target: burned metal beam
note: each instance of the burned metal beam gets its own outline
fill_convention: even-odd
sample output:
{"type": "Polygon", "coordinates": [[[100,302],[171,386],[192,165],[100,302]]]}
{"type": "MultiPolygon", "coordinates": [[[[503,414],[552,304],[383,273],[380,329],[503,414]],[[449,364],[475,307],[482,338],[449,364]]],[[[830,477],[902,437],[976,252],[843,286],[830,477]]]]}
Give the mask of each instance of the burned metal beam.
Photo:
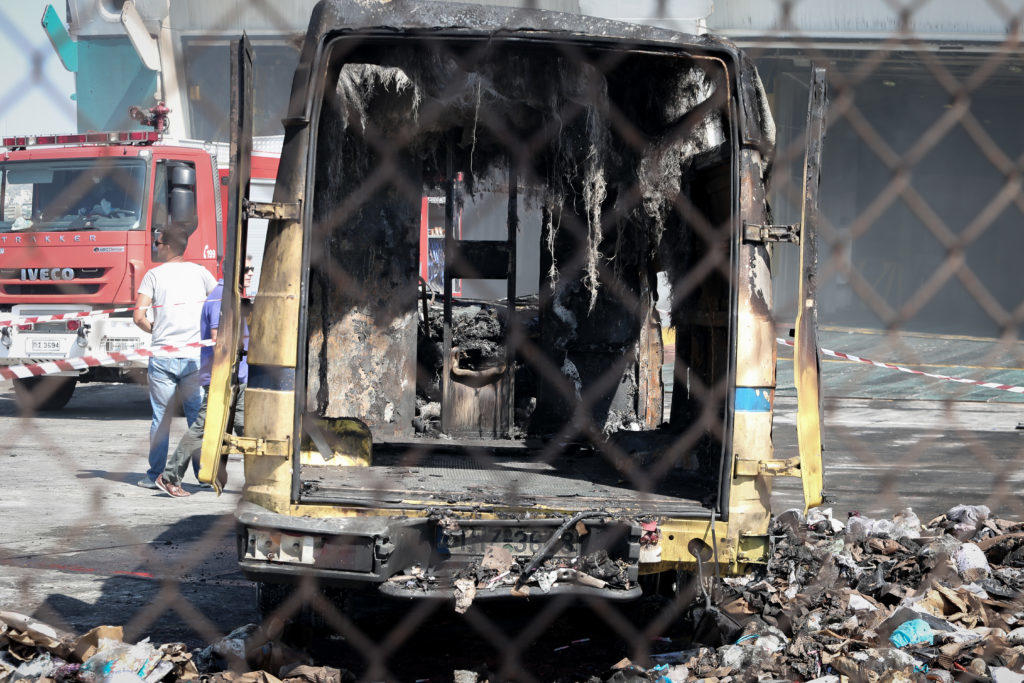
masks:
{"type": "Polygon", "coordinates": [[[508,192],[509,196],[507,212],[507,268],[506,279],[507,289],[506,336],[505,343],[506,367],[502,397],[507,425],[505,435],[509,434],[514,426],[515,402],[515,377],[517,345],[517,339],[520,333],[518,326],[516,309],[517,287],[517,250],[519,223],[518,210],[518,196],[519,174],[510,155],[508,169],[508,192]]]}
{"type": "Polygon", "coordinates": [[[453,354],[452,314],[453,278],[449,266],[454,260],[454,243],[456,239],[454,232],[455,217],[456,183],[454,160],[454,151],[450,139],[445,148],[445,203],[443,293],[443,328],[442,353],[443,357],[441,385],[442,392],[441,409],[441,431],[450,435],[454,421],[453,415],[455,404],[454,390],[452,384],[453,354]]]}

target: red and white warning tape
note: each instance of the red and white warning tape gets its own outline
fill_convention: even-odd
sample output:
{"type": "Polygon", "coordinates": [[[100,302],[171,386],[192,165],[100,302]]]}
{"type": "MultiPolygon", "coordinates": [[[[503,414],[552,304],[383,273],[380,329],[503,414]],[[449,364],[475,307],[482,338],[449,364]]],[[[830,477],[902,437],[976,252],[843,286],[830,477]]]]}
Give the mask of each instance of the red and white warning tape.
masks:
{"type": "Polygon", "coordinates": [[[214,345],[213,340],[204,340],[179,346],[173,345],[135,349],[127,352],[114,352],[94,356],[59,359],[39,363],[10,366],[0,366],[0,377],[10,380],[28,378],[65,372],[83,370],[93,367],[115,365],[119,363],[143,360],[153,357],[173,355],[187,349],[201,348],[214,345]]]}
{"type": "MultiPolygon", "coordinates": [[[[889,363],[876,361],[845,353],[822,348],[821,352],[827,355],[849,361],[862,363],[915,375],[920,375],[942,380],[979,386],[986,388],[1001,390],[1024,394],[1024,387],[955,377],[921,371],[889,363]]],[[[777,338],[777,342],[792,347],[796,345],[792,340],[777,338]]]]}
{"type": "MultiPolygon", "coordinates": [[[[10,380],[28,378],[65,372],[85,370],[91,367],[115,365],[119,363],[143,360],[153,357],[171,355],[187,349],[207,347],[215,344],[212,340],[204,340],[180,346],[169,345],[157,347],[141,348],[125,352],[115,352],[93,356],[51,360],[39,363],[10,366],[0,366],[0,377],[10,380]]],[[[920,375],[943,380],[1024,394],[1024,387],[991,382],[986,382],[926,372],[888,363],[881,362],[821,347],[821,352],[827,355],[849,361],[862,363],[915,375],[920,375]]],[[[794,341],[777,338],[778,343],[791,347],[795,346],[794,341]]]]}
{"type": "MultiPolygon", "coordinates": [[[[21,324],[34,324],[47,322],[86,318],[145,309],[154,309],[162,307],[189,305],[198,305],[208,300],[196,302],[178,302],[173,304],[129,307],[124,307],[83,311],[78,311],[48,315],[30,316],[0,319],[0,327],[21,324]]],[[[221,300],[209,300],[216,302],[221,300]]]]}

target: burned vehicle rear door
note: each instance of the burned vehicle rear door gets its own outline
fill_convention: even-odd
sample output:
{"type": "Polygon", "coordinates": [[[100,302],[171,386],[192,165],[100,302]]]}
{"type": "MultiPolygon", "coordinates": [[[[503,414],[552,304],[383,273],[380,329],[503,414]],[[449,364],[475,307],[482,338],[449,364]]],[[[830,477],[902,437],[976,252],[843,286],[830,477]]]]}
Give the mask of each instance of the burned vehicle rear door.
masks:
{"type": "Polygon", "coordinates": [[[820,505],[823,501],[821,385],[821,369],[819,345],[817,339],[817,270],[818,198],[823,140],[825,130],[826,76],[824,68],[816,67],[812,72],[810,85],[802,184],[802,211],[800,231],[800,276],[794,350],[794,378],[798,396],[797,430],[800,466],[805,505],[805,509],[820,505]]]}
{"type": "Polygon", "coordinates": [[[382,583],[399,593],[434,570],[452,575],[496,546],[513,554],[524,576],[550,562],[587,561],[601,588],[566,579],[565,589],[592,588],[619,598],[635,597],[637,574],[693,563],[687,541],[703,537],[725,565],[757,560],[768,522],[761,461],[769,456],[775,350],[769,312],[756,321],[758,344],[739,343],[751,331],[737,322],[748,295],[740,217],[765,215],[763,184],[772,148],[770,116],[757,74],[748,60],[727,42],[586,17],[439,3],[366,4],[338,0],[317,5],[294,84],[274,201],[302,207],[271,222],[253,320],[245,437],[233,439],[246,453],[243,568],[254,576],[295,570],[280,563],[309,564],[325,578],[382,583]],[[758,402],[743,424],[735,419],[751,396],[758,402]],[[743,437],[744,466],[734,467],[734,446],[743,437]],[[739,349],[745,368],[761,369],[737,380],[739,349]]]}
{"type": "Polygon", "coordinates": [[[252,73],[253,53],[247,37],[243,36],[230,47],[230,69],[232,89],[230,98],[231,124],[230,166],[228,188],[228,239],[222,264],[224,280],[220,319],[210,380],[199,480],[213,485],[219,493],[223,485],[227,453],[223,444],[233,422],[234,396],[239,390],[237,376],[242,344],[244,320],[242,296],[242,266],[247,238],[247,218],[244,202],[249,190],[252,143],[252,73]]]}

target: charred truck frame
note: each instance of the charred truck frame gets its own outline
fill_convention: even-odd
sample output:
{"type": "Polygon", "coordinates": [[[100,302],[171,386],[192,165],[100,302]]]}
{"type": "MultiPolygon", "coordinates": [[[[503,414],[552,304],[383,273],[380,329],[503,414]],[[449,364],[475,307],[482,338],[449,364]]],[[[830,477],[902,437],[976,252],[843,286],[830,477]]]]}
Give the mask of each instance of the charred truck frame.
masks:
{"type": "Polygon", "coordinates": [[[242,321],[237,296],[226,290],[211,389],[201,479],[213,482],[228,451],[244,453],[245,490],[238,513],[240,566],[261,585],[313,577],[322,585],[375,587],[394,596],[477,598],[567,592],[628,599],[641,594],[641,576],[698,569],[706,561],[727,572],[767,560],[770,478],[800,476],[808,508],[821,503],[820,405],[814,300],[814,224],[824,105],[824,74],[812,72],[802,226],[772,226],[764,195],[775,142],[773,125],[758,74],[743,54],[726,41],[578,16],[432,2],[365,3],[336,0],[315,7],[294,81],[273,204],[243,203],[251,124],[251,56],[244,36],[233,52],[232,227],[225,281],[236,280],[248,214],[270,218],[261,285],[252,313],[244,437],[225,434],[242,321]],[[796,334],[799,453],[776,459],[771,445],[776,353],[770,274],[771,242],[798,242],[803,270],[796,334]],[[424,198],[444,207],[443,287],[418,277],[424,198]],[[669,283],[675,364],[670,409],[662,376],[666,352],[657,302],[659,273],[669,283]],[[502,293],[467,301],[469,284],[476,280],[504,280],[502,293]],[[524,265],[535,267],[532,281],[523,282],[524,265]]]}

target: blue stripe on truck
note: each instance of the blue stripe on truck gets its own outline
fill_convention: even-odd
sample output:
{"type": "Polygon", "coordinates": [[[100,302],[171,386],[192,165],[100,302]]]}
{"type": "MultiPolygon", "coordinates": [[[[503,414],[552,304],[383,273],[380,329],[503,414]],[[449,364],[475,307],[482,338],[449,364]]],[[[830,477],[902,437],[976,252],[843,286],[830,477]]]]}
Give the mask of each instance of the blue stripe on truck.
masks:
{"type": "Polygon", "coordinates": [[[295,390],[295,368],[265,365],[249,364],[249,371],[247,388],[286,391],[295,390]]]}
{"type": "Polygon", "coordinates": [[[770,412],[772,402],[771,399],[772,389],[765,387],[737,387],[735,395],[735,410],[738,412],[770,412]]]}

